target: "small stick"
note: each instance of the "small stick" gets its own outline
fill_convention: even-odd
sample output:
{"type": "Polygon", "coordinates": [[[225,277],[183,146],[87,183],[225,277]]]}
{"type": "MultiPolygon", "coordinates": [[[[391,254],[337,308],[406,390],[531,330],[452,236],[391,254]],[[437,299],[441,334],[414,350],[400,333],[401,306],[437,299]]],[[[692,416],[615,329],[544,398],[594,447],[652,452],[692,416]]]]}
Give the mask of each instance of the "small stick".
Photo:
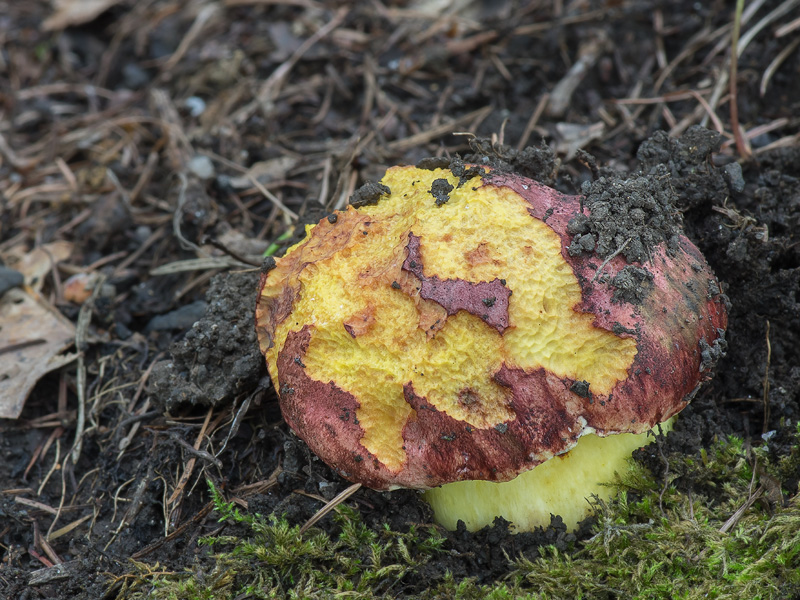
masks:
{"type": "Polygon", "coordinates": [[[531,115],[527,123],[524,131],[517,145],[517,150],[522,151],[525,147],[531,134],[535,128],[542,114],[546,108],[550,98],[549,93],[545,92],[542,95],[534,111],[531,115]]]}

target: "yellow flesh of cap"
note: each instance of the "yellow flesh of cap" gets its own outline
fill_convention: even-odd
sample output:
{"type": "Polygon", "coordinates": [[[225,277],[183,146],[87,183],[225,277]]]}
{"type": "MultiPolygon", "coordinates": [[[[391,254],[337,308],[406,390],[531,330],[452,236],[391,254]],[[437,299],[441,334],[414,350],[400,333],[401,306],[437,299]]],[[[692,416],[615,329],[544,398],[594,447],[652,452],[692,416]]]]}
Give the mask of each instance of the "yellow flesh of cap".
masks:
{"type": "MultiPolygon", "coordinates": [[[[543,368],[558,376],[589,382],[593,393],[608,394],[618,380],[625,379],[636,354],[635,341],[593,326],[593,316],[572,310],[582,300],[578,281],[561,254],[561,239],[548,225],[529,216],[527,201],[508,188],[482,187],[477,177],[458,187],[458,178],[445,170],[429,171],[408,167],[389,169],[383,181],[393,192],[374,205],[360,208],[358,212],[368,217],[342,250],[306,266],[299,276],[300,290],[290,317],[278,325],[266,360],[275,379],[277,355],[290,332],[312,324],[312,338],[304,360],[307,375],[320,382],[333,382],[361,402],[356,416],[365,434],[360,443],[390,469],[400,471],[405,460],[402,431],[413,410],[403,398],[403,385],[411,383],[416,394],[447,414],[478,428],[488,428],[515,418],[509,406],[509,391],[491,379],[503,364],[527,370],[543,368]],[[429,300],[412,299],[405,289],[394,289],[392,283],[403,275],[398,267],[405,257],[409,231],[419,238],[424,275],[478,283],[502,278],[513,293],[509,303],[509,327],[502,335],[476,315],[461,311],[449,317],[429,300]],[[434,180],[445,178],[454,188],[447,203],[438,207],[429,191],[434,180]],[[440,310],[444,325],[430,337],[429,316],[440,310]],[[471,387],[478,402],[460,402],[458,392],[471,387]],[[350,323],[357,332],[355,339],[342,324],[350,323]]],[[[302,252],[305,241],[288,252],[302,252]]],[[[352,210],[339,216],[346,220],[352,210]]]]}

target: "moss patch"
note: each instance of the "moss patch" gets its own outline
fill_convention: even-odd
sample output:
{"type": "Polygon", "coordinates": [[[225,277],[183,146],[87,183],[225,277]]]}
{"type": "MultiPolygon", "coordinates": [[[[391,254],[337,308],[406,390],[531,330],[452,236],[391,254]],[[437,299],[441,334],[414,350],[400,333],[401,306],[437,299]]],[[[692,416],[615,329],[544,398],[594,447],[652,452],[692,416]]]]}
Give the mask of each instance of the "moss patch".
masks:
{"type": "Polygon", "coordinates": [[[197,567],[183,573],[166,573],[156,565],[135,562],[117,597],[135,599],[333,598],[530,599],[593,598],[790,598],[800,594],[800,507],[796,475],[800,466],[800,427],[784,427],[777,437],[790,442],[778,450],[768,444],[750,449],[740,438],[730,437],[693,456],[663,455],[663,467],[658,477],[632,460],[630,470],[616,482],[621,492],[608,503],[597,501],[598,517],[591,537],[558,546],[543,546],[522,556],[509,551],[507,576],[498,581],[480,584],[478,578],[456,578],[450,573],[460,559],[452,535],[431,525],[410,526],[406,532],[393,531],[387,526],[368,528],[357,511],[341,505],[327,530],[311,529],[303,534],[284,517],[243,514],[212,488],[220,521],[228,523],[227,533],[202,539],[212,568],[197,567]]]}

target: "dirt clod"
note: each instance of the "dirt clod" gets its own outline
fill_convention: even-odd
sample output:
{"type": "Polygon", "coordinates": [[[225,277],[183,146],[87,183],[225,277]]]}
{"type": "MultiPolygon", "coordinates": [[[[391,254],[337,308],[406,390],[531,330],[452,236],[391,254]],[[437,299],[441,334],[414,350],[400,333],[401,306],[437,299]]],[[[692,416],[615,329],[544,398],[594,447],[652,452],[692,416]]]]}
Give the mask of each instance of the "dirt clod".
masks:
{"type": "Polygon", "coordinates": [[[382,196],[387,195],[391,193],[390,189],[386,186],[376,182],[371,182],[365,184],[353,193],[350,199],[350,204],[356,208],[376,204],[382,196]]]}
{"type": "Polygon", "coordinates": [[[215,276],[207,294],[205,315],[191,327],[182,340],[175,343],[170,349],[171,359],[161,361],[154,366],[150,381],[152,397],[164,410],[173,411],[184,403],[210,405],[231,400],[239,394],[251,390],[265,372],[264,362],[257,345],[253,323],[256,277],[254,273],[232,273],[215,276]]]}
{"type": "Polygon", "coordinates": [[[674,250],[677,246],[677,237],[681,231],[681,219],[674,205],[674,193],[670,185],[668,173],[663,165],[657,165],[645,173],[641,172],[625,178],[603,177],[591,182],[584,182],[582,192],[585,196],[584,206],[589,210],[589,215],[579,213],[569,222],[569,231],[579,235],[570,246],[570,254],[577,255],[586,252],[595,252],[605,259],[615,253],[622,253],[629,262],[645,263],[651,258],[648,249],[666,241],[668,250],[674,250]]]}

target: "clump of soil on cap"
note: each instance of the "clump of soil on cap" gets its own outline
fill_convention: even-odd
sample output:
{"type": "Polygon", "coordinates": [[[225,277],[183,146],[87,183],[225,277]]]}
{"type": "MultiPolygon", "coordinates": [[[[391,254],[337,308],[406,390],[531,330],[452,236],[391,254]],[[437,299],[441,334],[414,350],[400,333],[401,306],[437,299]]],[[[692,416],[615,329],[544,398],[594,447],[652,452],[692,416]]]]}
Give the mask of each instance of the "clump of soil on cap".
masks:
{"type": "Polygon", "coordinates": [[[471,152],[465,155],[464,161],[490,167],[497,172],[514,172],[549,186],[553,186],[557,181],[559,161],[551,147],[546,144],[542,144],[538,146],[528,146],[521,150],[516,149],[504,144],[495,142],[486,138],[472,138],[469,143],[471,152]]]}
{"type": "Polygon", "coordinates": [[[569,248],[570,255],[576,256],[586,252],[595,252],[603,258],[622,253],[628,262],[644,263],[650,259],[648,249],[665,242],[668,250],[674,252],[677,248],[681,225],[680,215],[675,208],[675,193],[671,187],[666,167],[658,165],[645,174],[641,172],[625,178],[604,176],[594,181],[584,183],[581,190],[585,197],[584,204],[590,214],[578,213],[568,224],[568,232],[575,236],[569,248]]]}

